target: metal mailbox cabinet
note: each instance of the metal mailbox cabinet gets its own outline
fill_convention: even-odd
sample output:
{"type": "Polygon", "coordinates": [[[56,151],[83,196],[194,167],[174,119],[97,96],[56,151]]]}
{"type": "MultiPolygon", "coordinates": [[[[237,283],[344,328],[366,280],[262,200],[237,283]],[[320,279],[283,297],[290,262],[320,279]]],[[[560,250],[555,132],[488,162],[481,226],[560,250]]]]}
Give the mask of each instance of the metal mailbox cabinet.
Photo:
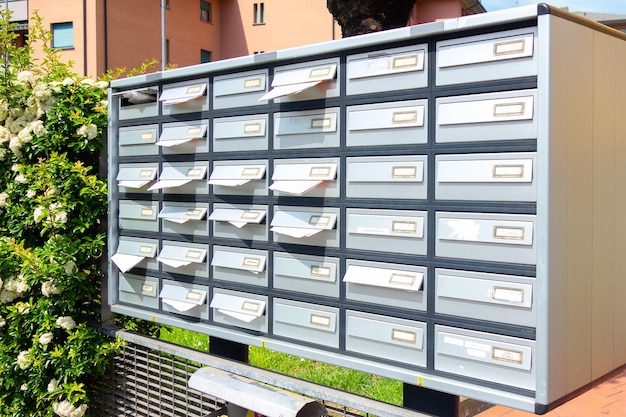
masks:
{"type": "Polygon", "coordinates": [[[109,146],[109,302],[113,312],[185,328],[244,344],[255,345],[377,374],[434,390],[509,406],[541,414],[626,364],[626,214],[626,35],[544,4],[459,18],[319,44],[221,61],[111,82],[109,146]]]}

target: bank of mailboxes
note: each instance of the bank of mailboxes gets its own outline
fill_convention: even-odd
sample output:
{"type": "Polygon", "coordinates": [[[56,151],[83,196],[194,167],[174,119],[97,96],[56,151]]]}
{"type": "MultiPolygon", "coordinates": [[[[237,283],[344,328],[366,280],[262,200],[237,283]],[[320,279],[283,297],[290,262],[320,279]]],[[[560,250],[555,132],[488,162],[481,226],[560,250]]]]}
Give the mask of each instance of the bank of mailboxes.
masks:
{"type": "Polygon", "coordinates": [[[565,19],[544,4],[497,14],[471,17],[323,44],[112,82],[110,148],[111,196],[111,298],[113,311],[385,375],[410,383],[539,412],[577,387],[554,389],[547,363],[555,353],[547,328],[552,297],[547,283],[563,279],[546,273],[553,249],[550,224],[556,220],[546,213],[550,180],[557,186],[562,179],[551,170],[550,127],[558,123],[548,100],[561,92],[548,86],[549,51],[567,47],[546,30],[580,30],[621,42],[619,35],[602,33],[565,19]]]}

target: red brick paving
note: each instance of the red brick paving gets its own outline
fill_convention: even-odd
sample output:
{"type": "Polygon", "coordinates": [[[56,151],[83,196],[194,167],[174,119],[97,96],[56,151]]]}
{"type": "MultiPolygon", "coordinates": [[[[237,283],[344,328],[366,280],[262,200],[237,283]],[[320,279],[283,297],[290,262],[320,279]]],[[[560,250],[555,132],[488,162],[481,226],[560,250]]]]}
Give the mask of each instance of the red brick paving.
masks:
{"type": "MultiPolygon", "coordinates": [[[[626,370],[611,379],[597,385],[587,391],[545,414],[544,417],[626,417],[626,370]]],[[[495,406],[475,416],[476,417],[531,417],[536,415],[534,414],[513,409],[501,406],[495,406]]]]}

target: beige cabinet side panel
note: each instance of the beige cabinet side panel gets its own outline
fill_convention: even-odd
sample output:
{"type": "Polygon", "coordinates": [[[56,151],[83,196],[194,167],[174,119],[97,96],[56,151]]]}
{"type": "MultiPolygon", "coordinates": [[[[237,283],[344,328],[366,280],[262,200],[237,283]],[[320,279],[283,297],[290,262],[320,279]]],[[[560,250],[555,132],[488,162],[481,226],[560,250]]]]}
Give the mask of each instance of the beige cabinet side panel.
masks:
{"type": "MultiPolygon", "coordinates": [[[[617,367],[626,363],[626,315],[626,260],[621,254],[626,253],[626,142],[626,101],[623,96],[626,91],[626,78],[618,75],[615,79],[615,91],[618,95],[614,111],[616,116],[615,151],[613,155],[615,167],[615,221],[614,225],[615,235],[615,255],[614,260],[615,282],[614,294],[615,316],[614,326],[615,336],[615,354],[613,367],[617,367]],[[619,92],[623,93],[619,97],[619,92]]],[[[615,65],[615,72],[626,67],[626,42],[621,42],[621,49],[614,51],[615,65]]]]}
{"type": "Polygon", "coordinates": [[[615,307],[614,303],[615,279],[615,235],[614,224],[616,216],[615,207],[615,172],[616,120],[618,116],[615,112],[617,100],[624,100],[616,94],[616,86],[617,78],[623,76],[618,73],[616,58],[624,42],[597,31],[594,36],[594,49],[593,146],[593,216],[592,220],[593,232],[593,250],[592,295],[591,299],[592,309],[592,378],[597,379],[613,370],[615,307]]]}
{"type": "MultiPolygon", "coordinates": [[[[539,317],[547,313],[547,327],[542,326],[536,338],[546,338],[549,344],[547,362],[543,364],[549,383],[546,395],[549,402],[555,401],[570,392],[591,382],[591,350],[592,306],[589,299],[592,289],[592,247],[590,237],[592,233],[592,166],[590,161],[592,128],[591,117],[593,110],[593,63],[591,59],[580,59],[593,55],[593,30],[571,23],[551,15],[550,52],[549,58],[550,66],[549,149],[539,149],[538,153],[549,159],[539,163],[549,165],[549,180],[540,178],[539,183],[548,184],[547,193],[542,196],[548,203],[548,213],[540,213],[546,207],[538,200],[538,217],[548,222],[550,239],[547,251],[540,251],[548,266],[545,277],[538,276],[538,284],[547,286],[538,290],[549,304],[548,311],[539,311],[539,317]]],[[[538,266],[543,260],[538,258],[538,266]]],[[[538,146],[542,146],[540,137],[538,146]]]]}

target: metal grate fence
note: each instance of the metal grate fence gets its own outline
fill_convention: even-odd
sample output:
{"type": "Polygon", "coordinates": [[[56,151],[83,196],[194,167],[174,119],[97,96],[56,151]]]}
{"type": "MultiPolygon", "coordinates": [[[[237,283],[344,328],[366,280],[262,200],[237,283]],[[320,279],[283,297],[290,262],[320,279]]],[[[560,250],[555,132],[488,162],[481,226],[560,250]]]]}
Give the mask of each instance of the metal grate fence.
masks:
{"type": "Polygon", "coordinates": [[[207,394],[188,388],[187,383],[191,375],[198,369],[204,366],[210,366],[313,398],[323,402],[331,416],[342,417],[357,417],[374,415],[384,417],[428,417],[424,414],[310,383],[197,351],[148,337],[118,330],[115,335],[122,337],[127,343],[113,360],[110,372],[93,386],[94,393],[89,415],[96,417],[159,417],[163,416],[206,417],[210,413],[224,405],[224,401],[207,394]]]}
{"type": "Polygon", "coordinates": [[[119,355],[114,358],[111,369],[106,378],[96,387],[98,404],[93,407],[92,412],[94,416],[100,417],[122,416],[145,417],[167,416],[204,417],[221,405],[218,399],[196,391],[186,389],[188,378],[201,366],[189,360],[169,355],[135,344],[129,344],[123,347],[119,355]]]}

